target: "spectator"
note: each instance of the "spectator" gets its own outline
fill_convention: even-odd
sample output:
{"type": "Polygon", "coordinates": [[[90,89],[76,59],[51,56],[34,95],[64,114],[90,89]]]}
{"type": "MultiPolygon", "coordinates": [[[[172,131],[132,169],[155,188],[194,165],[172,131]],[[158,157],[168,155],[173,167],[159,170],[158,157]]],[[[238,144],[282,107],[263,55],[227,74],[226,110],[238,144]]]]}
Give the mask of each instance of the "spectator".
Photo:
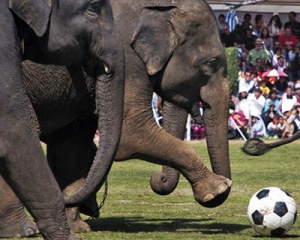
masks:
{"type": "Polygon", "coordinates": [[[281,138],[282,134],[282,130],[281,125],[279,121],[279,116],[277,115],[275,115],[272,120],[272,121],[268,123],[267,128],[267,132],[270,138],[275,139],[281,138]]]}
{"type": "Polygon", "coordinates": [[[257,58],[255,62],[255,65],[251,68],[251,72],[254,73],[256,73],[257,77],[259,81],[262,79],[263,71],[264,73],[264,68],[262,64],[263,62],[261,58],[257,58]]]}
{"type": "Polygon", "coordinates": [[[251,116],[251,137],[254,138],[266,138],[268,136],[267,133],[265,125],[261,117],[258,113],[252,113],[251,116]]]}
{"type": "Polygon", "coordinates": [[[288,16],[289,17],[289,21],[284,24],[284,26],[285,30],[288,26],[291,30],[291,33],[299,39],[300,37],[300,24],[296,19],[296,13],[293,11],[291,11],[288,16]]]}
{"type": "Polygon", "coordinates": [[[279,77],[279,80],[276,80],[274,84],[274,86],[276,90],[277,94],[277,96],[281,98],[284,93],[285,93],[288,86],[289,86],[286,80],[286,77],[279,77]]]}
{"type": "Polygon", "coordinates": [[[288,138],[292,136],[295,131],[296,124],[294,120],[295,120],[296,116],[296,109],[294,108],[290,109],[292,110],[286,111],[284,113],[285,120],[284,123],[284,127],[282,135],[282,138],[288,138]]]}
{"type": "Polygon", "coordinates": [[[252,34],[252,30],[251,15],[248,13],[246,13],[243,18],[243,21],[241,25],[236,25],[235,32],[237,35],[238,40],[240,41],[245,37],[247,33],[245,32],[249,29],[251,29],[251,36],[252,34]]]}
{"type": "Polygon", "coordinates": [[[279,34],[279,39],[278,39],[282,48],[284,55],[285,53],[287,44],[288,45],[295,46],[297,43],[297,38],[292,34],[292,30],[290,26],[286,26],[288,27],[285,27],[284,33],[280,35],[279,34]]]}
{"type": "Polygon", "coordinates": [[[269,107],[267,111],[262,114],[262,118],[266,126],[273,120],[274,116],[278,115],[277,111],[275,111],[275,104],[272,102],[270,102],[269,105],[269,107]]]}
{"type": "Polygon", "coordinates": [[[261,91],[263,96],[266,98],[269,96],[270,90],[270,89],[267,85],[267,80],[261,80],[259,83],[259,88],[261,91]]]}
{"type": "Polygon", "coordinates": [[[255,84],[252,73],[251,72],[249,69],[247,69],[244,74],[244,75],[239,78],[239,92],[241,92],[246,91],[247,93],[252,92],[251,90],[253,89],[255,84]]]}
{"type": "Polygon", "coordinates": [[[295,97],[293,94],[293,92],[291,87],[289,85],[286,89],[285,93],[283,94],[280,102],[280,106],[279,110],[284,116],[286,112],[291,111],[295,103],[297,103],[296,95],[295,97]]]}
{"type": "Polygon", "coordinates": [[[237,38],[235,33],[231,32],[230,32],[228,24],[224,23],[226,24],[223,24],[223,30],[221,36],[221,40],[224,47],[237,47],[238,43],[237,45],[237,38]]]}
{"type": "Polygon", "coordinates": [[[278,39],[279,35],[283,33],[283,25],[280,17],[278,13],[276,12],[274,12],[272,17],[271,17],[269,22],[268,25],[269,30],[271,38],[272,36],[274,40],[275,42],[278,39]]]}
{"type": "Polygon", "coordinates": [[[246,59],[247,56],[250,51],[250,50],[254,49],[255,45],[254,42],[255,44],[256,37],[252,34],[252,30],[251,28],[247,28],[246,30],[246,34],[245,35],[240,41],[241,46],[242,50],[242,58],[246,59]]]}
{"type": "Polygon", "coordinates": [[[265,26],[263,16],[262,14],[257,14],[255,17],[255,23],[253,27],[253,34],[258,38],[262,38],[261,34],[262,32],[262,30],[265,26]]]}
{"type": "Polygon", "coordinates": [[[261,31],[261,38],[264,44],[265,50],[267,50],[269,53],[273,48],[273,44],[274,40],[273,39],[270,35],[269,33],[269,29],[267,27],[263,27],[261,31]]]}
{"type": "Polygon", "coordinates": [[[272,60],[272,64],[273,68],[277,68],[278,64],[278,59],[281,57],[285,58],[285,57],[282,53],[282,48],[280,47],[276,47],[274,53],[272,60]]]}
{"type": "Polygon", "coordinates": [[[241,110],[237,110],[239,111],[235,111],[230,115],[229,122],[229,127],[233,128],[234,129],[239,128],[239,129],[242,133],[242,137],[239,131],[236,131],[236,135],[241,138],[244,136],[247,140],[249,138],[248,135],[247,130],[248,132],[248,121],[245,116],[244,112],[241,110]]]}
{"type": "Polygon", "coordinates": [[[279,56],[277,60],[278,61],[277,64],[276,69],[282,72],[286,72],[288,67],[287,64],[287,63],[284,57],[283,56],[279,56]]]}
{"type": "Polygon", "coordinates": [[[224,25],[227,25],[226,20],[226,18],[224,14],[220,14],[218,17],[218,24],[220,33],[223,33],[224,27],[224,25]]]}
{"type": "Polygon", "coordinates": [[[300,47],[299,42],[294,48],[293,52],[292,50],[291,52],[290,50],[289,59],[291,62],[290,66],[292,78],[291,80],[294,82],[296,82],[296,80],[300,79],[300,47]]]}
{"type": "Polygon", "coordinates": [[[300,104],[300,83],[299,82],[295,84],[294,86],[295,96],[298,104],[299,102],[300,104]]]}
{"type": "Polygon", "coordinates": [[[238,112],[240,110],[242,110],[247,120],[249,120],[249,110],[250,112],[249,106],[248,95],[247,91],[242,89],[239,93],[237,101],[235,103],[235,111],[238,112]]]}
{"type": "Polygon", "coordinates": [[[264,113],[268,111],[269,109],[269,107],[272,103],[274,106],[274,111],[277,112],[279,108],[279,105],[280,101],[277,97],[277,95],[276,90],[274,90],[272,89],[269,94],[269,97],[267,98],[266,99],[263,111],[264,113]]]}
{"type": "Polygon", "coordinates": [[[256,112],[261,114],[263,110],[265,103],[266,99],[265,98],[261,93],[261,91],[258,87],[256,88],[255,88],[253,93],[248,95],[247,99],[249,103],[249,107],[251,112],[256,112]]]}
{"type": "Polygon", "coordinates": [[[269,58],[267,53],[264,49],[263,47],[263,43],[261,39],[259,38],[258,37],[255,41],[255,48],[249,51],[247,58],[247,62],[249,66],[250,63],[252,66],[256,64],[255,63],[256,59],[260,58],[262,61],[262,66],[264,66],[267,62],[269,58]]]}

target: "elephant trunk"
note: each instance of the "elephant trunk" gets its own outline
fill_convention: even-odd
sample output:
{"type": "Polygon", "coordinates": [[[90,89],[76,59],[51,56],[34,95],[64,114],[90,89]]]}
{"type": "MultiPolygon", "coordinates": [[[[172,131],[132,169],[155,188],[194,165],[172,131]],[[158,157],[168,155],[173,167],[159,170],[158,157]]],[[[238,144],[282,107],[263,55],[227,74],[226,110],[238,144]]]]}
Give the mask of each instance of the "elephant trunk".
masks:
{"type": "Polygon", "coordinates": [[[97,152],[84,184],[74,195],[65,198],[66,206],[73,206],[79,204],[89,197],[89,195],[98,190],[104,182],[113,162],[120,138],[123,115],[124,89],[124,65],[123,58],[121,58],[116,68],[110,67],[110,71],[108,74],[104,74],[98,77],[96,84],[96,108],[98,115],[98,129],[100,138],[99,145],[97,152]]]}
{"type": "MultiPolygon", "coordinates": [[[[229,96],[228,83],[226,77],[224,77],[225,73],[224,68],[221,68],[218,72],[212,76],[206,85],[202,87],[200,91],[200,95],[204,105],[204,111],[203,115],[205,127],[207,146],[211,164],[213,172],[231,179],[231,174],[229,158],[229,150],[227,132],[228,134],[229,100],[229,96]]],[[[231,189],[229,187],[228,191],[214,199],[213,202],[207,202],[207,207],[214,207],[219,205],[223,203],[227,198],[231,189]]]]}
{"type": "MultiPolygon", "coordinates": [[[[187,113],[184,109],[177,106],[169,102],[164,102],[163,109],[163,128],[169,133],[177,138],[183,140],[186,126],[187,113]]],[[[162,172],[158,172],[154,173],[151,177],[150,183],[152,190],[156,193],[160,195],[167,195],[173,192],[177,186],[179,180],[180,174],[176,169],[166,166],[162,166],[162,172]]]]}

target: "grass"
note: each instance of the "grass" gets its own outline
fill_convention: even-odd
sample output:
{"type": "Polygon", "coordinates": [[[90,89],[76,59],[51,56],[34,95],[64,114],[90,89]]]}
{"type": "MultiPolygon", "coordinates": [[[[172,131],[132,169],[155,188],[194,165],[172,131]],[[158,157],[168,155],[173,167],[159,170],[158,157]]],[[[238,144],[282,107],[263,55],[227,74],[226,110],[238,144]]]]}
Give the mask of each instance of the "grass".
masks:
{"type": "MultiPolygon", "coordinates": [[[[236,240],[259,239],[271,239],[267,237],[262,237],[255,234],[248,222],[246,214],[248,202],[254,192],[266,186],[277,186],[285,189],[292,195],[299,206],[300,202],[299,152],[300,142],[295,143],[272,150],[263,156],[253,157],[245,155],[240,149],[244,141],[230,141],[230,151],[233,185],[231,193],[228,199],[222,206],[211,209],[203,208],[194,201],[191,188],[187,181],[182,177],[176,190],[170,196],[159,196],[152,192],[149,186],[149,179],[152,173],[161,170],[160,166],[137,160],[114,163],[108,179],[109,185],[107,198],[105,204],[101,210],[99,219],[90,220],[89,222],[94,232],[79,235],[86,240],[106,239],[112,240],[129,239],[162,239],[166,240],[183,239],[213,239],[217,240],[230,239],[236,240]]],[[[206,149],[205,141],[190,142],[202,158],[207,162],[208,157],[206,149]]],[[[300,239],[300,221],[298,220],[290,231],[282,238],[287,239],[300,239]]],[[[98,201],[102,201],[103,189],[98,193],[98,201]]]]}

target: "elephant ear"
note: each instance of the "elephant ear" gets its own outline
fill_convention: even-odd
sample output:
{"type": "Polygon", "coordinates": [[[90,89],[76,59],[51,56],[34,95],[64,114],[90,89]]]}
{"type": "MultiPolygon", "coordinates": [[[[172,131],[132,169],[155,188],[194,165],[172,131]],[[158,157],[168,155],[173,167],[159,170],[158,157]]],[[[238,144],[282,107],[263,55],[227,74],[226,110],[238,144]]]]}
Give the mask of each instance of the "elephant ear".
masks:
{"type": "Polygon", "coordinates": [[[35,33],[39,37],[43,36],[47,29],[49,21],[51,10],[51,0],[9,0],[9,7],[15,14],[32,28],[35,33]]]}
{"type": "Polygon", "coordinates": [[[173,24],[171,20],[172,16],[172,11],[176,10],[176,7],[170,6],[163,7],[148,7],[143,9],[133,35],[131,42],[132,47],[144,62],[146,66],[149,75],[153,75],[162,69],[172,55],[173,52],[179,41],[176,35],[173,24]]]}

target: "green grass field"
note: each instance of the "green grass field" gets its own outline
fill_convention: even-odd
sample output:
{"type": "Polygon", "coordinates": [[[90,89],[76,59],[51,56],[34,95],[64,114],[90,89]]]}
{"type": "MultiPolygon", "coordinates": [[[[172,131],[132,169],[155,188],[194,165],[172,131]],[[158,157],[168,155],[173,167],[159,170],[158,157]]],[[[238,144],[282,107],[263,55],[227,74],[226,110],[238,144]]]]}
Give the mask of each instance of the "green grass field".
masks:
{"type": "MultiPolygon", "coordinates": [[[[212,209],[204,209],[194,201],[191,188],[187,181],[182,176],[176,191],[168,196],[159,196],[152,192],[149,185],[149,178],[153,172],[160,171],[161,167],[137,160],[114,163],[108,179],[109,185],[107,198],[105,204],[101,210],[100,218],[88,221],[95,232],[79,235],[85,239],[95,240],[100,239],[119,240],[128,239],[132,240],[139,239],[160,239],[169,240],[180,239],[184,240],[195,239],[244,239],[269,239],[269,237],[261,237],[254,233],[248,222],[246,214],[248,202],[254,192],[264,187],[275,186],[285,189],[292,195],[300,207],[300,160],[299,153],[300,141],[295,143],[275,149],[260,157],[251,157],[244,154],[240,149],[244,141],[230,141],[230,150],[233,186],[229,198],[222,206],[212,209]]],[[[209,164],[205,141],[190,142],[202,158],[209,164]]],[[[290,231],[282,238],[287,239],[300,239],[300,222],[298,213],[298,220],[290,231]]],[[[102,201],[103,189],[98,193],[98,201],[102,201]]]]}

